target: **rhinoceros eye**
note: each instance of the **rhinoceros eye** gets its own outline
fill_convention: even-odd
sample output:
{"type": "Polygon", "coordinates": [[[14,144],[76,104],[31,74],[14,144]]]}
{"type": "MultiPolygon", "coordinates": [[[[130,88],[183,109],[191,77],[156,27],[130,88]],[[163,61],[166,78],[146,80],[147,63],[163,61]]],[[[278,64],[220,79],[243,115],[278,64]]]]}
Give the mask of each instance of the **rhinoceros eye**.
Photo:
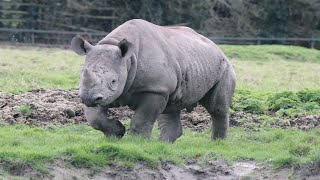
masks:
{"type": "Polygon", "coordinates": [[[116,88],[116,84],[117,80],[115,79],[113,79],[110,84],[109,84],[111,89],[115,89],[116,88]]]}

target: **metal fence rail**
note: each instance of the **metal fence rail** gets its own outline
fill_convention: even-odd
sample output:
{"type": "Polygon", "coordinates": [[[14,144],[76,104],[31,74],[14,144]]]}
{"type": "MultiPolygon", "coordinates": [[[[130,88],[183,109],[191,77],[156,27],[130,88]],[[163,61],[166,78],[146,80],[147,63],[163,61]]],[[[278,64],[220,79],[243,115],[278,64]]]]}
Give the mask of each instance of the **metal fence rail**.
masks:
{"type": "MultiPolygon", "coordinates": [[[[15,43],[30,44],[34,45],[39,44],[51,46],[69,46],[71,38],[76,35],[80,35],[93,43],[98,41],[108,34],[107,32],[93,32],[71,31],[40,30],[34,29],[26,29],[4,28],[0,28],[0,41],[8,43],[15,43]]],[[[209,40],[210,39],[217,43],[224,44],[264,44],[268,43],[277,44],[281,44],[302,45],[307,46],[314,49],[316,44],[320,44],[320,38],[279,38],[257,37],[217,37],[209,36],[209,40]]]]}

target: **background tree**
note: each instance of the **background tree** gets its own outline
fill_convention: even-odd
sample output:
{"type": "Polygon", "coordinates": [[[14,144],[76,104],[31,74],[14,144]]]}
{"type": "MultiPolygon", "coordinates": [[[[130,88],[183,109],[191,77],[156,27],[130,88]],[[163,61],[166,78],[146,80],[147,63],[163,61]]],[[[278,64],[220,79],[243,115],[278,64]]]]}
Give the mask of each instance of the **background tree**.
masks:
{"type": "Polygon", "coordinates": [[[0,26],[8,28],[31,29],[66,31],[101,32],[108,32],[129,19],[138,18],[144,19],[160,25],[186,25],[208,36],[249,37],[320,37],[320,0],[215,0],[172,0],[168,1],[162,0],[93,0],[89,1],[85,0],[54,0],[50,1],[44,0],[0,0],[0,26]]]}

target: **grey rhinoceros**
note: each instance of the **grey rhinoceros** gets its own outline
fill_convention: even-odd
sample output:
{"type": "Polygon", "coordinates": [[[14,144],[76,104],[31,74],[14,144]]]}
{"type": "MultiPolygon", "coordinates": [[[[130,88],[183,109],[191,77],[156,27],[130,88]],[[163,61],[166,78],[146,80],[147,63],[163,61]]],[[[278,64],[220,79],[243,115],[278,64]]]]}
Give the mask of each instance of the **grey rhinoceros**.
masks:
{"type": "Polygon", "coordinates": [[[81,73],[79,95],[85,106],[85,115],[88,122],[92,127],[103,132],[107,136],[115,136],[122,137],[125,132],[125,128],[120,121],[107,118],[107,108],[126,105],[134,111],[130,126],[130,132],[139,134],[149,137],[156,119],[158,121],[160,132],[160,140],[173,142],[182,135],[182,128],[180,118],[180,111],[185,108],[191,110],[199,103],[205,107],[212,117],[212,139],[226,137],[229,124],[229,117],[228,113],[235,87],[236,78],[232,65],[222,51],[213,42],[190,28],[181,26],[167,27],[162,27],[140,19],[134,19],[126,22],[115,29],[94,46],[78,36],[73,38],[71,44],[73,51],[80,55],[86,55],[85,63],[81,73]]]}

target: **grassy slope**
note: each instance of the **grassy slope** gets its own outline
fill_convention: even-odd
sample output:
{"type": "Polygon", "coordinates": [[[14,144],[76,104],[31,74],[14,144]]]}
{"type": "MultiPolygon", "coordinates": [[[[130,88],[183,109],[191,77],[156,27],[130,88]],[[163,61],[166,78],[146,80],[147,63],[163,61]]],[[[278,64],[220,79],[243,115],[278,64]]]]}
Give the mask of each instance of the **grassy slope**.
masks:
{"type": "MultiPolygon", "coordinates": [[[[136,161],[144,161],[151,165],[157,164],[160,160],[170,160],[181,164],[184,156],[195,157],[211,152],[217,153],[230,160],[235,159],[252,159],[275,163],[280,166],[288,166],[320,160],[319,143],[320,130],[316,130],[303,132],[296,130],[270,129],[262,129],[258,132],[247,132],[240,128],[231,128],[230,137],[225,141],[211,142],[209,132],[200,133],[188,131],[174,144],[161,143],[156,140],[157,131],[154,132],[153,138],[149,140],[140,137],[126,136],[122,140],[112,139],[107,139],[100,133],[84,125],[76,125],[63,128],[56,127],[47,129],[24,126],[11,126],[5,125],[0,128],[0,159],[8,159],[16,161],[31,162],[41,169],[41,163],[63,156],[69,162],[79,167],[93,167],[103,165],[111,161],[119,161],[129,165],[136,161]]],[[[259,92],[269,92],[283,90],[292,90],[296,91],[306,88],[319,89],[320,70],[320,51],[307,49],[299,47],[281,46],[226,46],[221,46],[234,65],[238,78],[238,84],[237,89],[247,89],[259,92]]],[[[16,49],[1,48],[0,53],[0,91],[8,93],[17,93],[31,89],[40,88],[74,88],[78,86],[79,72],[84,59],[75,55],[69,51],[57,49],[34,48],[16,49]]]]}

